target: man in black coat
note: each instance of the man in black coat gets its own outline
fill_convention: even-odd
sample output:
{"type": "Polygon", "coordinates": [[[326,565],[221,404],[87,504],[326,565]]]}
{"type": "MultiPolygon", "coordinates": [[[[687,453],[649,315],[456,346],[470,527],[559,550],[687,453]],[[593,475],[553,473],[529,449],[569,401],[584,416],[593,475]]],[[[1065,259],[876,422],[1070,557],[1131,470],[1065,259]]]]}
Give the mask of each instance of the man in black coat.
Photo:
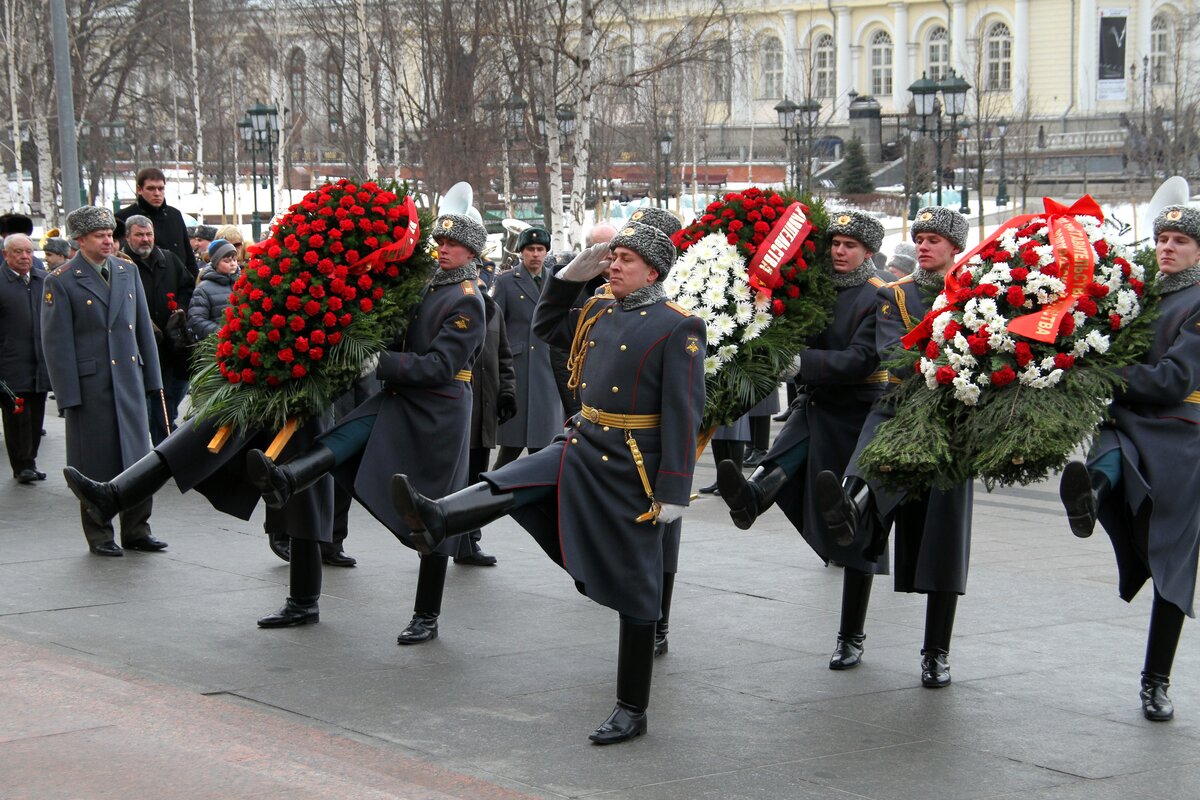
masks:
{"type": "Polygon", "coordinates": [[[123,251],[136,264],[142,283],[153,326],[163,384],[163,398],[150,397],[148,411],[152,441],[156,446],[174,429],[179,407],[188,387],[188,352],[163,332],[168,331],[168,321],[173,315],[186,314],[195,288],[194,278],[177,256],[156,245],[154,228],[149,218],[135,213],[126,219],[126,238],[123,251]]]}
{"type": "Polygon", "coordinates": [[[119,228],[124,227],[126,220],[133,215],[141,215],[151,219],[155,233],[155,240],[159,247],[174,254],[192,275],[193,281],[198,274],[199,268],[192,249],[187,227],[179,210],[169,206],[165,200],[165,176],[159,168],[147,167],[137,173],[135,190],[138,197],[135,203],[118,211],[116,217],[119,228]]]}
{"type": "Polygon", "coordinates": [[[33,243],[26,234],[15,233],[6,237],[3,243],[4,265],[0,267],[0,379],[9,391],[0,392],[0,408],[2,412],[5,443],[14,478],[24,485],[46,479],[46,474],[37,470],[36,464],[47,394],[50,384],[42,351],[40,312],[46,272],[34,266],[33,243]]]}

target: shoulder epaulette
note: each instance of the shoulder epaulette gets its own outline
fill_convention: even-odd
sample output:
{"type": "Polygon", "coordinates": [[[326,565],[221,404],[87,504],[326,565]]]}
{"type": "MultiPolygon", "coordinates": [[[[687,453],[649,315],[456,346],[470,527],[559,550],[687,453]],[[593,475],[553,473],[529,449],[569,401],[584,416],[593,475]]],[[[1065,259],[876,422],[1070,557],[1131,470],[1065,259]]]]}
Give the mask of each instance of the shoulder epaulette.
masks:
{"type": "Polygon", "coordinates": [[[675,311],[684,316],[691,316],[692,313],[673,301],[667,301],[665,305],[675,311]]]}
{"type": "Polygon", "coordinates": [[[888,286],[896,286],[908,283],[913,283],[914,280],[911,274],[890,283],[886,284],[888,286]]]}
{"type": "Polygon", "coordinates": [[[59,266],[49,273],[50,276],[58,276],[63,273],[68,269],[69,262],[65,262],[59,266]]]}
{"type": "Polygon", "coordinates": [[[130,259],[123,257],[122,255],[112,254],[110,257],[117,261],[119,261],[130,266],[135,266],[134,262],[130,259]]]}
{"type": "Polygon", "coordinates": [[[461,285],[464,295],[472,296],[476,295],[476,289],[473,281],[468,279],[461,282],[461,285]]]}
{"type": "Polygon", "coordinates": [[[886,285],[886,281],[885,281],[877,276],[873,276],[868,279],[868,281],[871,285],[878,288],[886,285]]]}

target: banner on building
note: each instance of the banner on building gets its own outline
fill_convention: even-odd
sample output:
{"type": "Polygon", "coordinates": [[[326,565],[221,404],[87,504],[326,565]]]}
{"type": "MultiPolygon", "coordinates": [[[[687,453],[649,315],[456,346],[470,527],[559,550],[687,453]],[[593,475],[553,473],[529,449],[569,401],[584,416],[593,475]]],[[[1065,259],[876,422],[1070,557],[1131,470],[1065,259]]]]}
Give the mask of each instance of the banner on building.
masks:
{"type": "Polygon", "coordinates": [[[1097,67],[1098,85],[1097,100],[1125,100],[1127,96],[1126,66],[1128,21],[1129,9],[1100,9],[1098,59],[1097,67]]]}

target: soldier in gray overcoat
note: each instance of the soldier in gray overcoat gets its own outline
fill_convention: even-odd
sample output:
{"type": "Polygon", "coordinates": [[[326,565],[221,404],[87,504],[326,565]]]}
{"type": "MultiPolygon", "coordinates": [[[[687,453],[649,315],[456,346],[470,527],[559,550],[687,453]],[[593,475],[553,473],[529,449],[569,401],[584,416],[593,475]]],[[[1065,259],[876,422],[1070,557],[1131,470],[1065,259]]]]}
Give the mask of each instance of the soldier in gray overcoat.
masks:
{"type": "Polygon", "coordinates": [[[438,244],[439,267],[412,313],[402,340],[380,355],[376,375],[384,386],[319,439],[316,444],[279,466],[258,450],[251,450],[247,462],[250,478],[271,507],[281,507],[293,494],[329,473],[404,544],[422,551],[413,618],[396,640],[404,646],[436,639],[448,556],[457,551],[457,541],[442,542],[436,553],[423,546],[423,539],[415,537],[390,500],[390,476],[396,472],[411,472],[422,489],[440,496],[466,486],[472,397],[471,368],[483,344],[486,329],[485,308],[477,283],[475,260],[486,244],[485,228],[465,215],[444,214],[435,221],[432,236],[438,244]]]}
{"type": "Polygon", "coordinates": [[[395,504],[413,529],[422,528],[428,547],[445,538],[508,513],[524,527],[548,555],[568,572],[582,593],[621,614],[616,709],[589,737],[599,745],[620,742],[645,733],[656,625],[662,596],[664,528],[679,519],[690,498],[697,435],[704,408],[705,327],[701,320],[667,300],[660,282],[674,264],[676,252],[670,238],[652,226],[632,222],[611,240],[610,296],[598,295],[578,314],[571,313],[582,284],[604,269],[608,247],[590,247],[550,281],[535,318],[536,335],[561,346],[571,341],[572,385],[579,388],[582,409],[550,447],[483,475],[484,481],[440,500],[430,500],[411,477],[397,474],[393,487],[395,504]]]}
{"type": "Polygon", "coordinates": [[[550,241],[549,234],[542,228],[532,227],[521,232],[517,245],[522,262],[511,270],[495,277],[492,294],[503,320],[513,358],[516,392],[517,413],[498,428],[497,441],[500,448],[494,467],[498,468],[518,457],[524,448],[534,452],[548,445],[562,430],[565,416],[558,393],[550,358],[549,344],[534,336],[532,329],[533,316],[548,272],[542,269],[550,241]]]}
{"type": "Polygon", "coordinates": [[[718,465],[718,480],[734,524],[745,530],[775,502],[821,559],[845,566],[841,623],[830,669],[849,669],[858,665],[863,651],[863,631],[872,575],[888,569],[886,553],[880,560],[863,554],[861,547],[838,543],[830,533],[817,508],[813,497],[816,478],[825,469],[839,475],[846,471],[871,407],[887,387],[887,373],[881,369],[876,337],[876,291],[887,282],[877,271],[872,257],[881,245],[885,230],[876,218],[862,212],[850,211],[832,216],[828,231],[832,262],[831,275],[837,294],[830,326],[812,339],[794,365],[798,399],[769,452],[747,482],[740,466],[728,461],[718,465]]]}
{"type": "Polygon", "coordinates": [[[1173,704],[1168,695],[1169,679],[1185,615],[1195,617],[1194,601],[1200,545],[1200,463],[1195,456],[1200,449],[1200,285],[1200,209],[1177,205],[1164,208],[1153,222],[1159,271],[1153,289],[1159,296],[1152,344],[1139,363],[1118,370],[1126,386],[1117,392],[1110,408],[1111,422],[1101,427],[1086,463],[1072,462],[1064,470],[1059,490],[1074,534],[1081,537],[1091,536],[1097,517],[1109,535],[1117,561],[1120,597],[1129,603],[1149,578],[1154,594],[1140,693],[1145,717],[1155,722],[1173,719],[1173,704]]]}
{"type": "MultiPolygon", "coordinates": [[[[949,651],[958,596],[965,593],[970,546],[973,487],[969,481],[950,490],[930,490],[915,494],[892,491],[865,480],[858,468],[858,453],[869,443],[879,425],[895,416],[886,394],[873,407],[865,422],[842,480],[831,470],[819,472],[814,483],[816,504],[837,543],[853,546],[868,556],[848,566],[844,585],[842,626],[832,666],[837,662],[853,666],[861,655],[863,629],[845,630],[848,620],[863,620],[871,589],[872,574],[887,574],[887,561],[881,558],[872,569],[871,559],[884,552],[889,529],[895,524],[895,590],[927,594],[927,611],[921,667],[921,685],[937,689],[950,684],[949,651]]],[[[955,255],[965,249],[969,225],[964,216],[948,208],[928,207],[919,211],[910,231],[918,252],[918,266],[910,276],[877,289],[876,338],[879,359],[886,360],[901,347],[900,338],[921,320],[954,263],[955,255]]]]}
{"type": "MultiPolygon", "coordinates": [[[[134,264],[116,257],[112,234],[116,224],[109,210],[85,205],[67,216],[67,236],[78,243],[78,255],[48,275],[43,298],[42,329],[44,354],[59,408],[65,411],[67,464],[94,478],[108,480],[150,452],[147,393],[161,396],[162,382],[153,330],[141,282],[134,264]]],[[[164,549],[167,544],[150,535],[150,499],[120,514],[122,544],[129,549],[152,551],[164,549]]],[[[112,523],[97,524],[81,505],[81,522],[92,554],[120,557],[123,551],[115,542],[112,523]]]]}

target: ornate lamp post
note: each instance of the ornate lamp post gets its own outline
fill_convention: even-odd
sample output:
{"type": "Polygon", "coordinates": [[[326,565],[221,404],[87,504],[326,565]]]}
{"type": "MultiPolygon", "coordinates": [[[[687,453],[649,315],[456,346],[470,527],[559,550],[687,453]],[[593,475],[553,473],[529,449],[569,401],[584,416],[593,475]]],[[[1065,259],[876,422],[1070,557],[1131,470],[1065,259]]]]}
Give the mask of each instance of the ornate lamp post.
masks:
{"type": "MultiPolygon", "coordinates": [[[[957,118],[965,113],[967,94],[971,87],[965,80],[955,74],[954,69],[949,69],[948,76],[941,83],[940,88],[944,102],[951,119],[950,140],[953,144],[957,131],[957,118]]],[[[966,214],[970,212],[969,198],[969,189],[967,185],[966,143],[964,140],[964,161],[963,168],[964,179],[962,185],[960,213],[966,214]]],[[[964,130],[968,127],[964,124],[964,130]]]]}
{"type": "MultiPolygon", "coordinates": [[[[966,96],[971,86],[951,69],[943,81],[932,81],[923,73],[922,78],[910,85],[909,90],[913,97],[915,113],[921,118],[920,134],[936,134],[935,144],[936,156],[935,161],[936,175],[937,205],[942,205],[942,149],[945,141],[955,142],[958,127],[957,118],[965,112],[966,96]],[[943,106],[950,117],[950,131],[944,131],[938,100],[940,92],[943,106]],[[936,125],[934,129],[928,128],[927,121],[930,115],[936,115],[936,125]]],[[[967,189],[964,181],[961,205],[969,210],[967,189]]]]}
{"type": "Polygon", "coordinates": [[[1000,174],[997,192],[996,203],[998,207],[1006,207],[1009,202],[1006,181],[1005,154],[1005,141],[1008,125],[1005,118],[1001,117],[997,124],[997,130],[999,138],[1000,150],[1000,174]]]}
{"type": "Polygon", "coordinates": [[[515,135],[523,128],[525,112],[527,105],[525,101],[516,95],[511,95],[503,105],[505,116],[505,135],[503,139],[504,181],[504,191],[506,199],[506,213],[509,218],[515,217],[515,207],[513,197],[513,188],[511,154],[510,148],[515,142],[515,135]]]}
{"type": "MultiPolygon", "coordinates": [[[[274,145],[278,139],[279,124],[278,117],[278,110],[273,106],[266,106],[257,102],[253,107],[247,110],[247,114],[251,123],[257,145],[261,147],[264,155],[264,170],[269,177],[271,218],[275,213],[275,190],[273,162],[274,158],[274,145]]],[[[255,233],[255,239],[259,238],[255,233]]]]}
{"type": "Polygon", "coordinates": [[[672,148],[672,135],[669,131],[665,131],[659,141],[660,147],[660,151],[664,159],[665,167],[665,194],[664,207],[669,207],[669,201],[671,194],[670,184],[671,174],[671,163],[670,159],[672,148]]]}
{"type": "Polygon", "coordinates": [[[257,167],[257,149],[252,122],[247,118],[245,118],[236,125],[246,150],[250,153],[252,160],[252,204],[253,208],[252,221],[252,235],[256,243],[259,236],[261,223],[259,217],[259,211],[257,203],[258,178],[257,167]]]}
{"type": "Polygon", "coordinates": [[[798,109],[799,116],[798,120],[805,133],[805,162],[803,190],[806,195],[811,194],[811,186],[813,155],[813,132],[818,121],[822,105],[819,101],[811,98],[806,98],[799,104],[798,109]]]}
{"type": "MultiPolygon", "coordinates": [[[[968,179],[968,157],[969,135],[970,124],[965,120],[958,124],[958,138],[962,140],[963,148],[962,166],[963,174],[961,188],[961,201],[959,211],[964,215],[970,213],[968,179]]],[[[952,148],[955,144],[952,140],[952,148]]]]}
{"type": "MultiPolygon", "coordinates": [[[[801,107],[786,97],[773,107],[778,116],[778,124],[783,133],[788,163],[788,168],[792,175],[792,186],[799,186],[798,171],[798,156],[794,155],[793,145],[798,149],[798,144],[794,143],[796,128],[797,110],[801,107]]],[[[787,182],[785,173],[785,187],[787,182]]]]}

